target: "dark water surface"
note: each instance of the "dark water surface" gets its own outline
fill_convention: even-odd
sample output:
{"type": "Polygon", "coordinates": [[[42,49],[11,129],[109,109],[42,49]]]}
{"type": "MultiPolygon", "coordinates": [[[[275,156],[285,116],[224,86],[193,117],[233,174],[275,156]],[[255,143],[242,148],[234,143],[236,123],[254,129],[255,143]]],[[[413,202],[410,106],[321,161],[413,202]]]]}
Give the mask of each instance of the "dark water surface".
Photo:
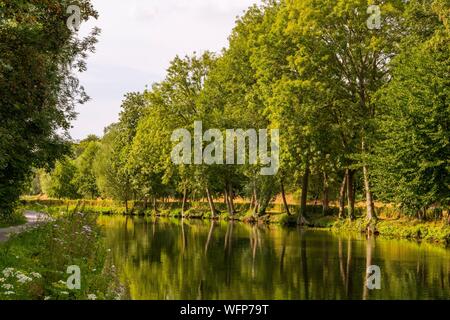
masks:
{"type": "Polygon", "coordinates": [[[288,229],[276,226],[251,226],[247,224],[190,220],[113,217],[100,217],[100,222],[105,228],[108,248],[112,250],[114,262],[120,272],[121,280],[129,283],[132,299],[273,299],[277,300],[330,299],[450,299],[450,250],[428,244],[399,240],[373,239],[337,234],[327,231],[308,231],[297,229],[288,229]],[[381,267],[381,290],[368,290],[366,286],[366,270],[371,264],[381,267]]]}

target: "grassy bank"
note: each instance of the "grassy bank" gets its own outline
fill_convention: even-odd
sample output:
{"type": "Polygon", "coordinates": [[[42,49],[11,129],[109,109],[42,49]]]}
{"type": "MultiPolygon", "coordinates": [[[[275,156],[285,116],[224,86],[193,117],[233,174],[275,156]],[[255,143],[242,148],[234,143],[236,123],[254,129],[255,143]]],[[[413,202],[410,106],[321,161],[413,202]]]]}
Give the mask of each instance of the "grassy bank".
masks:
{"type": "MultiPolygon", "coordinates": [[[[396,219],[381,217],[373,226],[376,233],[384,237],[415,240],[432,242],[450,246],[450,226],[442,221],[422,221],[415,219],[410,219],[405,217],[396,219]]],[[[367,224],[364,218],[360,218],[353,221],[343,220],[336,221],[331,228],[334,231],[340,232],[344,231],[357,232],[364,232],[367,224]]]]}
{"type": "Polygon", "coordinates": [[[96,222],[96,215],[73,213],[69,215],[57,216],[53,221],[29,229],[25,232],[12,237],[8,242],[0,245],[0,300],[69,300],[120,299],[126,296],[126,292],[117,280],[115,269],[108,256],[108,249],[104,246],[101,231],[96,222]],[[67,273],[69,266],[78,266],[80,270],[81,289],[70,290],[67,284],[69,278],[72,274],[67,273]]]}
{"type": "Polygon", "coordinates": [[[6,217],[0,216],[0,228],[5,228],[9,227],[22,225],[26,223],[26,219],[23,213],[24,212],[23,208],[18,208],[20,209],[15,210],[13,214],[10,216],[6,217]]]}
{"type": "MultiPolygon", "coordinates": [[[[388,205],[376,207],[379,219],[371,225],[371,230],[379,236],[402,239],[407,239],[432,242],[446,245],[450,245],[450,227],[441,219],[431,219],[424,221],[400,216],[398,210],[394,207],[388,205]]],[[[181,204],[177,202],[170,202],[158,204],[157,211],[149,208],[143,209],[142,202],[130,202],[128,213],[124,204],[120,202],[109,200],[66,201],[62,200],[28,200],[23,203],[28,209],[53,214],[58,214],[70,211],[77,210],[81,212],[101,214],[124,214],[181,218],[181,204]]],[[[308,215],[308,226],[314,228],[328,229],[334,232],[353,232],[362,233],[367,231],[367,224],[364,218],[365,209],[363,205],[355,207],[356,219],[352,221],[338,218],[338,208],[333,207],[324,215],[321,206],[309,205],[307,209],[308,215]]],[[[232,216],[227,213],[226,205],[222,203],[215,203],[219,214],[216,218],[223,220],[234,220],[246,222],[255,222],[291,226],[295,226],[297,221],[297,215],[289,216],[283,212],[283,207],[277,204],[267,209],[269,213],[255,221],[251,212],[248,211],[249,205],[244,203],[235,204],[238,213],[232,216]]],[[[190,203],[183,217],[193,219],[211,219],[211,214],[207,204],[200,202],[190,203]]],[[[291,212],[298,212],[298,206],[290,205],[291,212]]]]}

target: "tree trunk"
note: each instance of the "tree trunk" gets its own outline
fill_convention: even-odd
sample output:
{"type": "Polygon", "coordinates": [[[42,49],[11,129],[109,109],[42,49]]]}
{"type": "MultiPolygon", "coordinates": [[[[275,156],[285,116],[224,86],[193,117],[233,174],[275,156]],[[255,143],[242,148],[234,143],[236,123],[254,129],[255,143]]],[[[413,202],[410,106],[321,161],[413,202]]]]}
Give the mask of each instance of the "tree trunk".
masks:
{"type": "Polygon", "coordinates": [[[259,216],[260,204],[257,199],[255,202],[255,203],[253,215],[256,217],[258,217],[259,216]]]}
{"type": "Polygon", "coordinates": [[[256,193],[254,189],[253,188],[252,192],[250,204],[250,211],[253,211],[254,207],[256,203],[255,193],[256,193]]]}
{"type": "Polygon", "coordinates": [[[232,184],[229,184],[229,191],[228,193],[229,199],[231,210],[233,215],[237,212],[235,208],[234,201],[234,194],[232,184]]]}
{"type": "Polygon", "coordinates": [[[227,190],[227,185],[224,190],[224,194],[226,206],[227,206],[227,210],[230,216],[234,215],[233,214],[232,206],[231,205],[230,198],[229,194],[227,190]]]}
{"type": "Polygon", "coordinates": [[[212,218],[215,218],[216,216],[216,211],[212,196],[211,195],[209,187],[206,188],[206,193],[207,197],[211,212],[212,216],[212,218]]]}
{"type": "Polygon", "coordinates": [[[255,185],[253,190],[254,204],[254,210],[253,208],[254,212],[253,213],[255,217],[258,217],[259,213],[259,208],[260,204],[259,203],[257,194],[256,185],[255,185]]]}
{"type": "Polygon", "coordinates": [[[328,177],[327,173],[324,172],[323,177],[324,177],[323,186],[323,198],[322,202],[323,208],[323,214],[325,215],[328,213],[329,209],[329,184],[328,177]]]}
{"type": "Polygon", "coordinates": [[[157,203],[157,199],[155,195],[153,198],[153,209],[155,213],[158,213],[157,203]]]}
{"type": "Polygon", "coordinates": [[[307,208],[307,202],[308,188],[310,172],[310,168],[309,161],[307,161],[304,176],[303,174],[302,185],[302,189],[300,205],[300,213],[297,221],[298,225],[304,225],[308,223],[305,219],[307,208]]]}
{"type": "Polygon", "coordinates": [[[347,188],[348,208],[348,216],[349,220],[353,220],[355,217],[354,209],[355,207],[355,201],[353,187],[354,189],[353,180],[355,172],[354,170],[347,170],[347,188]]]}
{"type": "Polygon", "coordinates": [[[187,201],[187,188],[184,188],[183,192],[182,209],[182,213],[181,211],[182,217],[185,213],[185,212],[187,201]]]}
{"type": "Polygon", "coordinates": [[[286,213],[290,216],[291,214],[288,203],[287,202],[285,191],[283,180],[281,180],[280,183],[282,198],[286,213]]]}
{"type": "MultiPolygon", "coordinates": [[[[376,218],[376,216],[373,199],[370,184],[369,172],[367,164],[364,164],[363,168],[364,178],[364,182],[366,197],[367,215],[367,219],[369,222],[376,218]]],[[[363,137],[362,144],[362,152],[365,153],[366,151],[366,147],[364,138],[363,137]]]]}
{"type": "Polygon", "coordinates": [[[128,205],[128,199],[125,199],[125,203],[126,213],[127,215],[129,210],[128,205]]]}
{"type": "Polygon", "coordinates": [[[342,181],[339,194],[339,218],[341,219],[344,217],[345,213],[345,205],[346,187],[347,177],[348,171],[346,171],[344,175],[343,181],[342,181]]]}
{"type": "Polygon", "coordinates": [[[371,220],[376,219],[376,215],[373,200],[372,193],[371,191],[369,177],[368,168],[365,164],[365,166],[363,166],[364,178],[364,182],[366,194],[367,217],[368,222],[369,221],[373,221],[371,220]]]}

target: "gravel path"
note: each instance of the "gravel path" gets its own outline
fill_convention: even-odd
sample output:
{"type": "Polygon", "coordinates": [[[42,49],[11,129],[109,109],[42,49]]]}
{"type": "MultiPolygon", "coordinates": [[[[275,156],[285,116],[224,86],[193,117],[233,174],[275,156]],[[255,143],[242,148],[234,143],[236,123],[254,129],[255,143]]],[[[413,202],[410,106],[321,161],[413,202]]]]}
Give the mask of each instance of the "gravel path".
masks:
{"type": "Polygon", "coordinates": [[[10,227],[6,228],[0,228],[0,242],[2,242],[7,241],[11,234],[14,234],[22,232],[28,228],[28,227],[33,226],[40,223],[45,222],[50,220],[50,218],[45,214],[40,213],[32,211],[26,211],[25,214],[26,220],[27,218],[27,223],[23,224],[24,225],[10,227]]]}

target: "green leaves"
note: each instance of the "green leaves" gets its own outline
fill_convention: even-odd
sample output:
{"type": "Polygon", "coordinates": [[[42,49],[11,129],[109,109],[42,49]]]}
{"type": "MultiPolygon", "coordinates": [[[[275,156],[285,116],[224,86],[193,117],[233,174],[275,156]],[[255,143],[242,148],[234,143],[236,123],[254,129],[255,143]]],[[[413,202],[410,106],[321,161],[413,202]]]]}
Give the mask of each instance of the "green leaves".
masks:
{"type": "Polygon", "coordinates": [[[375,167],[378,194],[385,200],[398,202],[408,211],[412,213],[423,212],[432,205],[448,206],[450,199],[450,174],[449,170],[450,144],[449,123],[450,119],[449,98],[450,53],[448,49],[449,42],[448,37],[438,40],[434,37],[427,42],[416,46],[403,53],[394,61],[393,80],[379,94],[379,100],[384,108],[378,120],[380,139],[377,145],[375,154],[372,160],[375,167]],[[437,43],[431,47],[431,42],[437,43]]]}
{"type": "MultiPolygon", "coordinates": [[[[98,30],[94,30],[91,35],[81,40],[75,38],[66,27],[63,11],[65,1],[51,0],[49,1],[0,1],[2,13],[0,24],[0,93],[0,214],[9,214],[23,189],[23,184],[31,173],[32,167],[52,167],[55,161],[70,150],[67,141],[70,121],[74,119],[74,104],[86,101],[86,95],[69,66],[74,65],[84,70],[83,63],[86,53],[93,50],[98,30]]],[[[85,18],[97,15],[87,0],[81,0],[77,1],[84,9],[85,18]]]]}

